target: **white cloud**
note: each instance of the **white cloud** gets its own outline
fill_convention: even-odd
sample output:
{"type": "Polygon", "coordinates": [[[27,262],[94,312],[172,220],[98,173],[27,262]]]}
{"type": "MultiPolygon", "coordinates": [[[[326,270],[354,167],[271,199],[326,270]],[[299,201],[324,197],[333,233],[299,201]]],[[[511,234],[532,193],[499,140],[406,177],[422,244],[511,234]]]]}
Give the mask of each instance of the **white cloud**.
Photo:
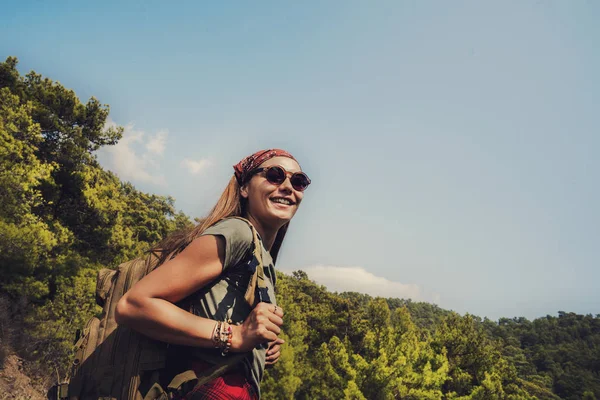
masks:
{"type": "Polygon", "coordinates": [[[146,148],[149,152],[157,155],[161,155],[164,153],[168,132],[164,130],[161,130],[147,143],[146,148]]]}
{"type": "Polygon", "coordinates": [[[409,298],[416,301],[426,301],[423,297],[421,288],[415,284],[405,284],[388,280],[387,278],[379,277],[371,273],[360,267],[346,267],[318,265],[301,269],[307,273],[310,279],[322,285],[326,286],[328,290],[340,292],[349,291],[364,293],[374,296],[402,298],[409,298]]]}
{"type": "MultiPolygon", "coordinates": [[[[122,139],[115,146],[105,146],[98,151],[98,158],[105,167],[113,172],[122,179],[133,183],[140,182],[147,182],[159,185],[166,185],[166,180],[164,175],[158,172],[160,168],[160,158],[165,149],[168,132],[164,130],[158,132],[154,135],[150,135],[143,131],[135,129],[134,125],[132,123],[125,125],[122,139]],[[143,145],[144,141],[147,142],[145,148],[143,145]]],[[[106,124],[106,128],[118,126],[109,118],[106,124]]]]}
{"type": "Polygon", "coordinates": [[[186,159],[184,159],[181,163],[180,165],[188,170],[190,174],[195,175],[199,174],[207,168],[211,166],[212,164],[211,162],[205,159],[202,159],[197,161],[186,159]]]}

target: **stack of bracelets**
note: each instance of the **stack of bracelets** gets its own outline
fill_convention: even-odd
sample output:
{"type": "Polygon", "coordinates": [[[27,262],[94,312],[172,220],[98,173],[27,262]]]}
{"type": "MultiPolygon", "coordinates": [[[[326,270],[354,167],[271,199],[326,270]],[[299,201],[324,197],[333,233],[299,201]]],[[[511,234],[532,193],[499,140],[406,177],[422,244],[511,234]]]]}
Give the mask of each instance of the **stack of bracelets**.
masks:
{"type": "Polygon", "coordinates": [[[228,322],[222,321],[217,321],[214,329],[213,336],[213,341],[215,344],[215,348],[221,349],[221,355],[224,356],[228,353],[231,347],[233,332],[232,326],[228,322]]]}

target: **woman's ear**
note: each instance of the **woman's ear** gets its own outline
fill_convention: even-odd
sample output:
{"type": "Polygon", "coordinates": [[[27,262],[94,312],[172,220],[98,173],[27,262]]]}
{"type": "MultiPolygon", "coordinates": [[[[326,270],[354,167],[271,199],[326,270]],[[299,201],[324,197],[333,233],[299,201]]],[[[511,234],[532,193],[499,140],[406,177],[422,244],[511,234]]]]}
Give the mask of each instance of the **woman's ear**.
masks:
{"type": "Polygon", "coordinates": [[[245,199],[247,199],[249,195],[248,194],[247,183],[240,188],[240,195],[245,199]]]}

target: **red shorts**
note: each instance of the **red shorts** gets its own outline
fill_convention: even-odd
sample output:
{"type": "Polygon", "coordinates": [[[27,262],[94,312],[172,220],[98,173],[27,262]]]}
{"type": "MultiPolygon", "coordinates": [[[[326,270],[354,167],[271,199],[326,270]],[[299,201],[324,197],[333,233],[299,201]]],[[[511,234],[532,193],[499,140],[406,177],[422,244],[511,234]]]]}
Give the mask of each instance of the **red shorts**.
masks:
{"type": "MultiPolygon", "coordinates": [[[[183,397],[179,397],[180,400],[196,400],[200,399],[215,400],[258,400],[258,396],[254,388],[248,380],[243,372],[238,370],[233,370],[187,393],[183,397]]],[[[211,366],[210,364],[200,361],[192,361],[191,368],[198,374],[211,366]]]]}

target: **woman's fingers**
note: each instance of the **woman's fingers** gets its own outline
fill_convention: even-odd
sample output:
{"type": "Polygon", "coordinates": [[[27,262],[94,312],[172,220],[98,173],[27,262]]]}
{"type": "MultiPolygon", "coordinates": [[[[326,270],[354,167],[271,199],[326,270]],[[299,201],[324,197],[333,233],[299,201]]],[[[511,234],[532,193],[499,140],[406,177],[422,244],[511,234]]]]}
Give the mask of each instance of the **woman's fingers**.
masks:
{"type": "Polygon", "coordinates": [[[280,352],[281,346],[278,344],[272,344],[269,348],[267,352],[267,356],[269,356],[278,352],[280,352]]]}
{"type": "Polygon", "coordinates": [[[273,311],[273,313],[281,318],[283,318],[284,313],[282,308],[276,305],[273,305],[272,313],[273,311]]]}
{"type": "Polygon", "coordinates": [[[278,351],[272,354],[267,356],[265,362],[266,360],[266,364],[273,364],[277,362],[281,354],[279,350],[278,351]]]}
{"type": "Polygon", "coordinates": [[[255,308],[255,310],[257,317],[265,316],[272,322],[278,326],[283,326],[283,312],[281,308],[277,306],[267,303],[259,303],[255,308]]]}
{"type": "Polygon", "coordinates": [[[271,314],[268,315],[268,319],[273,323],[279,327],[283,325],[283,319],[276,315],[271,313],[271,314]]]}
{"type": "Polygon", "coordinates": [[[278,344],[280,345],[285,343],[285,340],[281,338],[278,337],[275,341],[276,342],[272,343],[273,345],[278,344]]]}
{"type": "Polygon", "coordinates": [[[269,347],[267,351],[266,358],[266,364],[268,365],[272,365],[276,363],[281,355],[281,344],[285,343],[284,339],[278,338],[277,339],[269,344],[269,347]]]}
{"type": "Polygon", "coordinates": [[[280,345],[284,341],[276,336],[281,332],[283,311],[279,307],[272,304],[260,302],[253,310],[250,317],[246,321],[244,324],[256,339],[260,338],[260,342],[265,343],[269,342],[269,345],[276,343],[280,345]]]}
{"type": "MultiPolygon", "coordinates": [[[[277,335],[281,332],[281,328],[275,323],[269,319],[263,322],[263,326],[269,331],[274,333],[277,335]]],[[[278,338],[274,338],[270,340],[275,340],[278,338]]]]}
{"type": "Polygon", "coordinates": [[[255,310],[260,311],[267,311],[280,317],[281,318],[283,318],[284,313],[282,308],[279,306],[269,303],[261,302],[256,305],[255,310]]]}
{"type": "Polygon", "coordinates": [[[281,355],[281,344],[285,343],[284,339],[278,338],[274,341],[270,342],[269,347],[266,354],[266,364],[269,365],[276,363],[281,355]]]}
{"type": "Polygon", "coordinates": [[[277,334],[272,331],[267,331],[262,334],[262,337],[265,339],[264,342],[268,342],[273,341],[277,339],[277,334]]]}

